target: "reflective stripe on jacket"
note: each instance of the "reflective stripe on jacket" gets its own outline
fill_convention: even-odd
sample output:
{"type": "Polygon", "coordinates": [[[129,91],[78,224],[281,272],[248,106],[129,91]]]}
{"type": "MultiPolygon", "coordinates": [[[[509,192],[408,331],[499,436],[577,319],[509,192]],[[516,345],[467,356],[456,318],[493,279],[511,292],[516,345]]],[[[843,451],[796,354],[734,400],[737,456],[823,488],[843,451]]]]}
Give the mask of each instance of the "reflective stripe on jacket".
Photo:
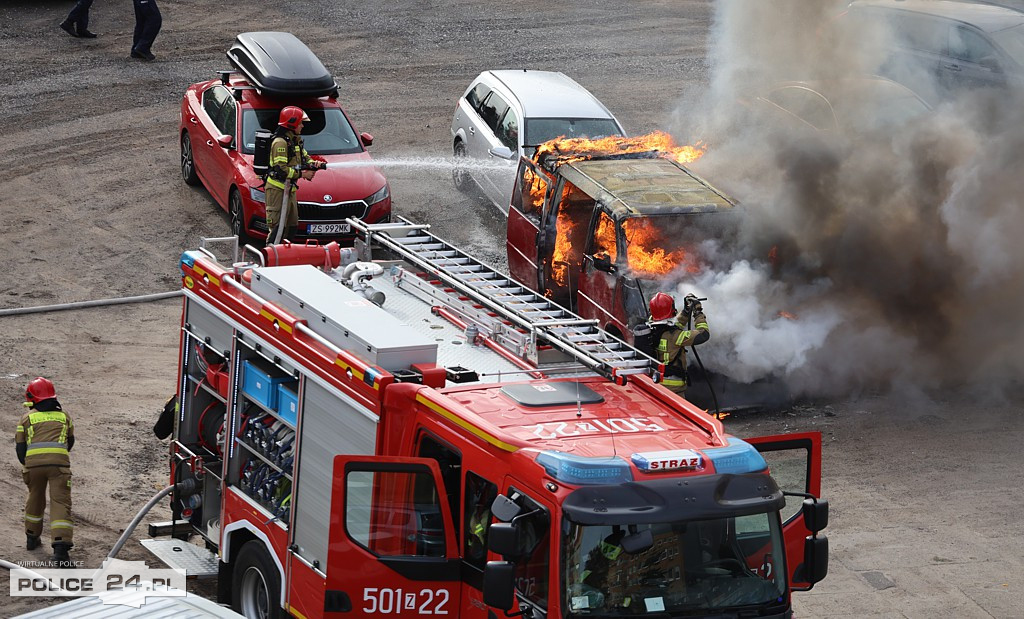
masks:
{"type": "Polygon", "coordinates": [[[26,448],[25,457],[25,467],[48,465],[70,466],[69,451],[69,442],[73,436],[73,424],[70,417],[65,411],[38,411],[27,413],[22,417],[16,432],[16,443],[24,443],[26,448]]]}
{"type": "Polygon", "coordinates": [[[301,177],[301,172],[295,168],[311,160],[304,148],[301,138],[292,132],[288,132],[285,136],[279,136],[274,138],[271,143],[269,164],[271,169],[271,174],[267,177],[266,184],[283,190],[285,186],[285,180],[293,180],[291,191],[297,191],[295,181],[301,177]]]}

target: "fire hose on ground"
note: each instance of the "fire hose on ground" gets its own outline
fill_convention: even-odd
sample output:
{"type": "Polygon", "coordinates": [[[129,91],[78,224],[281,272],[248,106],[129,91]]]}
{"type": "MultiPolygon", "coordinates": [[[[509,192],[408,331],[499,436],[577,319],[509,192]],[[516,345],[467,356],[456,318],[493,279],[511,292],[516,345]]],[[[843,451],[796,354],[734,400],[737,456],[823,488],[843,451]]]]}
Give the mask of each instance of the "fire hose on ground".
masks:
{"type": "Polygon", "coordinates": [[[73,302],[43,306],[0,309],[0,317],[7,316],[52,312],[57,311],[98,307],[122,304],[148,302],[175,298],[182,295],[182,290],[178,289],[174,291],[127,297],[102,299],[97,300],[73,302]]]}

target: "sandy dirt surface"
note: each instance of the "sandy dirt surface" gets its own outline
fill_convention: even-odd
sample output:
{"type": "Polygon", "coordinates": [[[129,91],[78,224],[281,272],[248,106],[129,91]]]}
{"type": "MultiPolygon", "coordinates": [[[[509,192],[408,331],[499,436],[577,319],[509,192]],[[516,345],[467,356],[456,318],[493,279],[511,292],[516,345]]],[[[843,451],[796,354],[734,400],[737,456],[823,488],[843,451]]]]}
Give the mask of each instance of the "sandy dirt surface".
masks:
{"type": "MultiPolygon", "coordinates": [[[[705,53],[713,6],[698,0],[591,1],[579,3],[396,0],[380,3],[284,0],[267,9],[247,1],[160,0],[164,23],[150,64],[128,57],[134,23],[130,0],[98,1],[89,27],[101,36],[93,40],[74,40],[56,28],[71,2],[9,0],[0,7],[0,50],[5,74],[0,89],[2,142],[0,307],[20,307],[161,292],[180,286],[176,259],[202,237],[227,235],[228,221],[205,191],[185,186],[180,177],[177,135],[179,100],[186,87],[228,66],[224,53],[238,31],[284,30],[296,33],[317,53],[341,83],[342,101],[359,130],[374,134],[374,157],[449,156],[449,126],[455,101],[478,71],[491,68],[526,67],[564,71],[598,95],[632,134],[644,133],[678,119],[681,93],[709,79],[705,53]]],[[[979,407],[967,395],[941,394],[913,401],[882,396],[801,406],[780,413],[728,419],[726,429],[743,437],[820,429],[824,436],[823,492],[832,504],[830,575],[811,592],[793,597],[799,617],[1024,617],[1024,486],[1020,482],[1024,397],[979,407]]],[[[41,374],[52,378],[76,425],[74,472],[75,558],[96,567],[138,509],[167,481],[166,446],[150,432],[156,413],[174,388],[180,301],[0,318],[4,339],[0,360],[0,399],[6,412],[6,456],[0,460],[0,557],[14,562],[45,559],[45,550],[25,551],[22,522],[24,490],[12,438],[26,381],[41,374]]],[[[434,224],[438,233],[493,262],[503,263],[503,222],[497,211],[455,191],[446,171],[388,168],[396,213],[434,224]]],[[[7,616],[42,606],[44,601],[7,597],[8,578],[0,573],[0,614],[7,616]]],[[[122,560],[149,558],[134,540],[121,553],[122,560]]],[[[169,511],[160,507],[146,521],[168,519],[169,511]]]]}

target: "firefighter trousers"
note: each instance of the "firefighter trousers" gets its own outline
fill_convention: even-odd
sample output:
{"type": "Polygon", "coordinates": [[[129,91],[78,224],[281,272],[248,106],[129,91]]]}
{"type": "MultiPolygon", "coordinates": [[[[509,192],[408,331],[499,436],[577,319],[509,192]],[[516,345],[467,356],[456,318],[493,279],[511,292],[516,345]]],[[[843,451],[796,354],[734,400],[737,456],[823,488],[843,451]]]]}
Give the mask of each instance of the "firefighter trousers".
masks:
{"type": "Polygon", "coordinates": [[[23,478],[28,488],[28,495],[25,511],[25,520],[26,534],[39,537],[43,529],[43,516],[46,504],[46,494],[49,487],[51,542],[72,542],[73,526],[71,519],[71,467],[52,465],[43,465],[23,469],[23,478]]]}
{"type": "MultiPolygon", "coordinates": [[[[276,234],[276,228],[280,224],[281,212],[284,199],[284,191],[280,188],[267,184],[265,189],[266,220],[268,231],[268,244],[274,241],[276,234]]],[[[282,239],[290,239],[294,234],[298,221],[298,209],[296,191],[292,190],[288,196],[287,217],[283,223],[286,227],[282,239]]]]}

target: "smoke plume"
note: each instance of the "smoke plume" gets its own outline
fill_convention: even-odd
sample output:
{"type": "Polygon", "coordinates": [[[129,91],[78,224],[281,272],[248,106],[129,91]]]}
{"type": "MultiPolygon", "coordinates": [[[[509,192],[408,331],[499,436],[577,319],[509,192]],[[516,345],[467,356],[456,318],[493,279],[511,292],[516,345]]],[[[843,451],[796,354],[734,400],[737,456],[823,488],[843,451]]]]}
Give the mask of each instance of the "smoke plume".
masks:
{"type": "Polygon", "coordinates": [[[763,114],[754,97],[785,80],[825,80],[877,73],[894,34],[883,27],[835,28],[843,3],[780,0],[753,2],[719,1],[710,46],[713,82],[705,93],[686,93],[672,129],[682,143],[703,137],[710,151],[693,168],[740,203],[743,221],[738,236],[707,251],[712,267],[679,283],[677,297],[692,291],[703,297],[713,338],[699,350],[707,366],[742,381],[781,376],[796,393],[833,396],[860,391],[968,388],[998,392],[1024,371],[1024,325],[1018,313],[1024,305],[1024,169],[1024,97],[1010,92],[976,92],[940,101],[918,66],[889,68],[918,78],[917,92],[935,105],[929,114],[893,124],[874,123],[845,131],[815,131],[763,114]]]}

